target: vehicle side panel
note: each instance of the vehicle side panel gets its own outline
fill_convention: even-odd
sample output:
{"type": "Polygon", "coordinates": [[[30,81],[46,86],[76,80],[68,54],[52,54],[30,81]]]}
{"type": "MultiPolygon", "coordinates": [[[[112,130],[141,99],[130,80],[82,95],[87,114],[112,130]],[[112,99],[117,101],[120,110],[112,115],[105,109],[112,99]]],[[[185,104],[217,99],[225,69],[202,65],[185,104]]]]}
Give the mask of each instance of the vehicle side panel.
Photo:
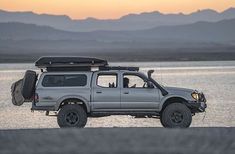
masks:
{"type": "Polygon", "coordinates": [[[36,90],[37,95],[38,93],[39,98],[39,102],[36,103],[37,106],[57,106],[65,99],[70,97],[68,96],[77,96],[77,98],[82,98],[85,100],[87,100],[87,106],[90,106],[91,88],[91,80],[92,72],[85,72],[87,73],[81,72],[75,72],[67,73],[63,72],[64,75],[69,74],[86,74],[87,76],[87,83],[85,86],[77,87],[45,87],[42,85],[42,81],[45,75],[61,75],[62,73],[58,72],[51,72],[49,73],[43,73],[40,78],[37,85],[36,90]]]}
{"type": "Polygon", "coordinates": [[[111,109],[114,110],[120,110],[120,86],[119,73],[116,71],[109,72],[105,72],[99,71],[100,72],[96,72],[93,74],[92,85],[92,111],[106,111],[111,109]],[[97,78],[99,74],[116,74],[117,76],[117,87],[115,88],[107,88],[101,87],[97,85],[97,78]]]}

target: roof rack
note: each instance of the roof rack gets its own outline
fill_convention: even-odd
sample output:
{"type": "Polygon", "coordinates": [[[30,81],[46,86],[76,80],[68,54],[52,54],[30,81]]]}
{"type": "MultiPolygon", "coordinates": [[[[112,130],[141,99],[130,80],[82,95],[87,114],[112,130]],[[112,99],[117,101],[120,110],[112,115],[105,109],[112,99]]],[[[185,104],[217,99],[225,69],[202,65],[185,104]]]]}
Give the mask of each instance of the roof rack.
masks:
{"type": "Polygon", "coordinates": [[[139,67],[128,67],[114,66],[101,66],[100,65],[99,70],[122,70],[135,71],[139,71],[139,67]]]}

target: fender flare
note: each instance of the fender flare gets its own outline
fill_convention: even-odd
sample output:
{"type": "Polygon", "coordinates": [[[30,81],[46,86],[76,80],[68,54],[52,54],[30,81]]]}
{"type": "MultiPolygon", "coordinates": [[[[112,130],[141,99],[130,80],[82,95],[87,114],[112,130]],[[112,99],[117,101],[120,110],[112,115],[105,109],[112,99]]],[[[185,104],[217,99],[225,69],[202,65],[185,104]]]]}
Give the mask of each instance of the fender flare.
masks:
{"type": "Polygon", "coordinates": [[[185,102],[189,102],[186,100],[188,99],[179,95],[169,95],[165,97],[164,96],[160,103],[159,107],[160,111],[161,111],[164,105],[167,101],[167,100],[175,98],[178,99],[184,100],[185,102]]]}
{"type": "Polygon", "coordinates": [[[85,105],[88,113],[90,112],[90,102],[85,98],[81,96],[77,95],[68,95],[64,96],[58,99],[55,106],[55,110],[58,111],[61,104],[64,100],[69,99],[78,99],[82,101],[85,105]]]}

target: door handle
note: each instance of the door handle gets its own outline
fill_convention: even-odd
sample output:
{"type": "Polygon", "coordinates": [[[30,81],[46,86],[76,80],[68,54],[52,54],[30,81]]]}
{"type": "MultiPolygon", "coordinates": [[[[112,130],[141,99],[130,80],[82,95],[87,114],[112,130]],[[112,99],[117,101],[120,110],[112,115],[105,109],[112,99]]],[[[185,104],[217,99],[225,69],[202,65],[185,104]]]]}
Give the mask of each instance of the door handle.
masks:
{"type": "Polygon", "coordinates": [[[124,92],[124,94],[129,94],[129,92],[124,92]]]}
{"type": "Polygon", "coordinates": [[[96,91],[96,93],[102,93],[102,91],[96,91]]]}
{"type": "Polygon", "coordinates": [[[43,97],[42,99],[49,100],[53,100],[53,98],[49,96],[45,96],[47,97],[43,97]]]}

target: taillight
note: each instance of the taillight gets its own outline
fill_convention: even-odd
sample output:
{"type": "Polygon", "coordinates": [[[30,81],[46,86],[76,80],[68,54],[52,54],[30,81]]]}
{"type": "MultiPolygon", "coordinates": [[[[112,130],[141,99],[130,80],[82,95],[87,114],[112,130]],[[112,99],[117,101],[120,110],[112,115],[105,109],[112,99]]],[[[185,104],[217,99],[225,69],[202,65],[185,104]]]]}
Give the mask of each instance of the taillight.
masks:
{"type": "Polygon", "coordinates": [[[34,97],[34,101],[37,102],[39,102],[39,97],[37,93],[35,93],[34,97]]]}

